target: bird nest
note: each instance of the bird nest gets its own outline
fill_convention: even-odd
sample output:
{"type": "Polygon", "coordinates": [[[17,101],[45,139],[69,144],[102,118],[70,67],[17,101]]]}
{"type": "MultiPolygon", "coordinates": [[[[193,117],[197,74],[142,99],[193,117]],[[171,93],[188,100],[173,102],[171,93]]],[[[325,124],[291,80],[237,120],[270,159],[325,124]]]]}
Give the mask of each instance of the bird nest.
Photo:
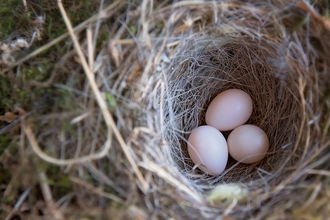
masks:
{"type": "MultiPolygon", "coordinates": [[[[94,60],[90,53],[88,40],[81,40],[80,44],[94,73],[85,78],[80,74],[89,70],[78,67],[67,82],[68,91],[75,101],[71,104],[75,112],[62,116],[72,123],[63,129],[62,122],[50,117],[39,117],[41,124],[33,133],[28,122],[24,128],[35,151],[44,160],[66,167],[66,172],[71,172],[71,180],[78,200],[90,207],[99,206],[99,195],[107,199],[101,204],[120,203],[128,210],[116,217],[126,217],[192,219],[224,217],[236,219],[293,216],[298,217],[317,204],[317,215],[312,208],[310,216],[326,214],[329,207],[326,202],[329,197],[329,189],[326,185],[329,174],[329,136],[328,131],[330,114],[329,91],[330,47],[328,23],[319,16],[312,7],[302,1],[297,4],[290,1],[280,1],[276,4],[254,1],[250,3],[203,1],[185,1],[169,4],[142,1],[141,5],[134,5],[121,2],[104,10],[102,19],[91,23],[102,30],[102,24],[112,20],[109,40],[94,60]],[[219,176],[206,175],[195,168],[187,152],[187,139],[192,130],[205,123],[205,112],[212,99],[221,92],[232,88],[244,90],[252,97],[254,108],[249,123],[259,126],[268,134],[270,142],[269,152],[263,160],[254,164],[241,164],[230,158],[226,170],[219,176]],[[52,130],[42,135],[42,126],[47,127],[52,119],[52,130]],[[101,183],[102,189],[97,188],[101,183]]],[[[75,52],[62,61],[64,68],[72,64],[75,52]]]]}

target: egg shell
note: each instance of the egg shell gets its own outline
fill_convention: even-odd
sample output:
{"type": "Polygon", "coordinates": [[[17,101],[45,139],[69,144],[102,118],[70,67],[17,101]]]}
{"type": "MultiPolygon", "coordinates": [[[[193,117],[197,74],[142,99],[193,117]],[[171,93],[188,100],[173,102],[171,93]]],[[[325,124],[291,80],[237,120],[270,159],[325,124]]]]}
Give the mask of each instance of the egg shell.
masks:
{"type": "Polygon", "coordinates": [[[228,159],[228,149],[226,141],[224,137],[220,131],[210,126],[200,126],[193,131],[190,135],[188,139],[188,152],[193,162],[197,165],[199,169],[214,176],[221,174],[224,170],[226,166],[228,159]]]}
{"type": "Polygon", "coordinates": [[[227,141],[229,153],[234,159],[243,163],[249,164],[257,162],[264,158],[269,148],[269,140],[266,133],[262,129],[257,126],[253,125],[243,125],[236,128],[232,131],[228,137],[227,141]]]}
{"type": "Polygon", "coordinates": [[[241,90],[237,89],[229,89],[222,92],[213,99],[208,108],[206,112],[206,124],[210,126],[214,127],[221,131],[228,131],[233,129],[244,124],[248,120],[252,113],[252,100],[250,96],[245,92],[241,90]]]}

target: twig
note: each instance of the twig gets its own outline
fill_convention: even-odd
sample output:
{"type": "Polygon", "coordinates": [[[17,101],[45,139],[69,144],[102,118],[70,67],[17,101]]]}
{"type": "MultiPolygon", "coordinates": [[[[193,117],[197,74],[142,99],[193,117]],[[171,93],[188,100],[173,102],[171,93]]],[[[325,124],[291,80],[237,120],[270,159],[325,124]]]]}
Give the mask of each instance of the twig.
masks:
{"type": "Polygon", "coordinates": [[[10,220],[12,216],[20,207],[26,198],[29,194],[32,188],[31,186],[27,188],[22,194],[16,203],[14,207],[10,213],[9,213],[5,219],[6,220],[10,220]]]}
{"type": "Polygon", "coordinates": [[[92,31],[90,26],[86,29],[87,35],[87,39],[88,55],[88,61],[89,67],[92,71],[94,68],[94,55],[93,40],[92,31]]]}
{"type": "Polygon", "coordinates": [[[224,212],[223,217],[229,216],[229,215],[235,207],[236,206],[238,202],[236,198],[235,198],[230,205],[226,208],[224,212]]]}
{"type": "Polygon", "coordinates": [[[317,183],[319,184],[315,184],[317,185],[313,187],[314,189],[312,193],[308,199],[302,206],[303,210],[304,209],[310,206],[315,200],[319,194],[322,188],[322,183],[317,183]]]}
{"type": "MultiPolygon", "coordinates": [[[[95,96],[104,118],[109,130],[112,129],[126,156],[142,185],[144,191],[147,191],[149,189],[149,185],[145,180],[143,176],[135,162],[131,154],[129,149],[121,135],[113,119],[108,110],[107,104],[103,98],[101,93],[97,86],[95,80],[94,75],[89,67],[79,43],[73,29],[65,10],[62,4],[62,0],[58,0],[58,6],[60,10],[67,27],[70,35],[72,39],[76,50],[80,59],[85,72],[87,78],[90,84],[92,90],[95,96]]],[[[103,155],[105,156],[108,152],[110,146],[103,149],[103,155]]],[[[105,143],[109,143],[108,139],[105,143]]]]}
{"type": "Polygon", "coordinates": [[[310,169],[306,171],[306,173],[311,174],[319,175],[330,176],[330,171],[326,170],[318,170],[314,169],[310,169]]]}
{"type": "MultiPolygon", "coordinates": [[[[159,9],[154,11],[153,15],[157,15],[162,13],[165,11],[171,10],[182,7],[198,8],[202,6],[203,7],[208,7],[213,8],[215,5],[212,1],[207,2],[203,0],[197,0],[193,1],[179,1],[173,4],[170,4],[170,5],[159,9]]],[[[259,13],[264,13],[264,11],[258,8],[242,4],[229,3],[219,2],[216,6],[219,8],[239,8],[244,9],[248,11],[259,13]]]]}
{"type": "Polygon", "coordinates": [[[163,169],[153,162],[151,161],[147,161],[149,162],[145,162],[141,165],[146,169],[151,171],[155,173],[161,178],[162,178],[175,187],[183,192],[184,192],[191,196],[194,200],[200,204],[203,204],[204,202],[202,198],[192,190],[183,183],[176,179],[171,175],[170,175],[163,169]]]}
{"type": "Polygon", "coordinates": [[[90,190],[95,193],[99,195],[103,196],[112,200],[118,203],[123,204],[125,203],[125,201],[118,197],[109,193],[104,192],[101,190],[89,184],[78,178],[74,177],[70,177],[70,180],[75,183],[83,186],[87,189],[90,190]]]}
{"type": "Polygon", "coordinates": [[[62,159],[58,159],[51,157],[42,151],[36,139],[34,134],[33,134],[31,126],[28,125],[24,122],[23,121],[22,126],[22,127],[30,143],[32,148],[37,155],[42,159],[50,163],[52,163],[58,165],[73,165],[73,164],[85,162],[89,160],[94,160],[102,158],[107,154],[109,150],[111,145],[111,141],[109,141],[109,136],[111,136],[111,132],[108,132],[108,139],[104,145],[102,150],[98,153],[73,159],[68,159],[66,160],[62,159]]]}
{"type": "Polygon", "coordinates": [[[64,219],[61,213],[56,206],[53,199],[51,190],[48,184],[47,185],[47,180],[46,176],[44,172],[40,172],[39,175],[40,181],[40,185],[43,196],[46,204],[49,210],[51,215],[54,216],[55,220],[64,220],[64,219]]]}

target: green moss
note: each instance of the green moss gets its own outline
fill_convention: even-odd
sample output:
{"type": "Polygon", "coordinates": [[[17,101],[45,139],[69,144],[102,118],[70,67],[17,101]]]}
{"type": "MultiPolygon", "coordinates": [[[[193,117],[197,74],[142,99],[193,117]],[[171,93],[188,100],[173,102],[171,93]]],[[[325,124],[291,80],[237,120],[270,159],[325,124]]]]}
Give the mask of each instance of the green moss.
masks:
{"type": "Polygon", "coordinates": [[[116,101],[113,95],[109,93],[107,93],[106,96],[107,101],[110,107],[115,107],[116,105],[116,101]]]}
{"type": "MultiPolygon", "coordinates": [[[[20,75],[15,73],[15,69],[5,77],[0,76],[0,116],[8,111],[12,111],[14,105],[18,103],[27,111],[35,110],[32,115],[27,118],[33,126],[36,135],[48,128],[53,127],[62,131],[68,136],[76,134],[76,125],[72,125],[67,121],[56,118],[45,123],[36,123],[35,116],[41,116],[49,114],[70,111],[74,110],[77,101],[70,91],[56,88],[51,85],[48,88],[35,86],[30,82],[35,81],[42,82],[47,80],[56,66],[54,64],[59,62],[62,57],[70,50],[72,50],[72,44],[68,44],[69,39],[65,39],[54,46],[50,49],[26,61],[20,65],[20,75]],[[41,104],[45,104],[46,108],[40,110],[36,108],[41,104]]],[[[51,41],[57,37],[67,32],[67,29],[57,5],[57,1],[51,1],[29,0],[27,11],[22,4],[22,0],[0,0],[0,40],[10,40],[11,36],[20,37],[26,37],[29,43],[34,27],[34,22],[37,16],[45,16],[45,22],[41,41],[35,40],[30,48],[15,54],[16,59],[21,58],[43,45],[51,41]]],[[[69,178],[69,174],[64,174],[59,167],[45,162],[40,159],[34,154],[26,155],[30,170],[19,172],[18,176],[14,172],[5,170],[0,166],[0,183],[7,186],[12,179],[15,183],[13,193],[4,199],[0,191],[0,198],[1,202],[13,205],[17,200],[17,192],[21,189],[23,177],[30,176],[29,183],[33,186],[39,181],[37,174],[41,171],[46,173],[47,178],[47,182],[51,187],[54,198],[58,199],[72,191],[72,187],[69,178]],[[16,175],[20,178],[16,181],[16,175]],[[40,165],[42,170],[38,170],[40,165]]],[[[100,1],[90,0],[73,0],[63,2],[71,22],[75,26],[92,16],[99,8],[100,1]]],[[[5,161],[6,166],[10,166],[19,164],[18,149],[19,145],[13,141],[15,136],[19,134],[14,131],[9,134],[0,135],[0,156],[4,152],[9,153],[10,157],[10,161],[5,161]]],[[[104,43],[109,37],[110,33],[107,28],[102,26],[99,33],[97,41],[97,51],[103,49],[104,43]]],[[[59,68],[56,72],[54,83],[62,84],[66,84],[71,75],[59,68]]],[[[73,82],[70,81],[70,86],[80,90],[84,89],[85,75],[76,75],[73,82]]],[[[28,199],[32,204],[41,197],[40,192],[33,188],[28,199]]],[[[113,97],[108,96],[109,107],[117,104],[113,97]]],[[[106,0],[105,5],[111,4],[114,1],[106,0]]],[[[0,128],[8,124],[0,121],[0,128]]],[[[80,37],[85,37],[85,32],[81,31],[80,37]]],[[[108,24],[110,28],[112,24],[110,21],[108,24]]],[[[23,166],[18,168],[18,170],[23,169],[23,166]]],[[[41,147],[48,153],[46,148],[41,147]]]]}
{"type": "Polygon", "coordinates": [[[72,106],[74,102],[74,100],[69,91],[68,91],[64,89],[59,89],[56,93],[57,97],[56,98],[58,105],[63,111],[72,109],[72,106]]]}
{"type": "MultiPolygon", "coordinates": [[[[47,25],[44,34],[45,39],[42,44],[63,34],[67,32],[67,29],[61,14],[58,9],[57,4],[53,5],[47,1],[43,1],[39,6],[36,6],[40,12],[40,14],[46,14],[46,19],[47,25]]],[[[89,0],[75,0],[71,1],[63,2],[65,8],[68,16],[73,26],[75,26],[86,20],[95,13],[98,9],[99,5],[99,1],[89,0]]]]}
{"type": "Polygon", "coordinates": [[[11,173],[8,171],[10,170],[4,169],[2,165],[0,165],[0,184],[8,184],[10,179],[11,179],[11,173]]]}
{"type": "Polygon", "coordinates": [[[23,67],[22,72],[22,80],[25,81],[34,80],[39,81],[41,82],[47,80],[50,75],[51,70],[52,70],[54,65],[53,64],[49,59],[49,61],[45,60],[41,60],[34,66],[27,66],[23,67]]]}
{"type": "MultiPolygon", "coordinates": [[[[7,0],[5,1],[0,1],[0,41],[7,40],[10,36],[17,37],[24,37],[29,41],[31,38],[36,27],[35,23],[38,16],[44,16],[45,20],[44,29],[40,29],[42,32],[42,41],[34,41],[29,50],[33,50],[43,45],[68,31],[58,7],[57,1],[48,1],[32,0],[27,2],[27,9],[24,8],[21,0],[7,0]]],[[[74,0],[63,2],[63,3],[69,18],[73,26],[75,26],[86,20],[99,10],[99,1],[89,0],[74,0]]],[[[62,56],[67,52],[68,48],[65,42],[60,42],[55,46],[53,47],[51,51],[46,51],[42,56],[51,54],[50,52],[58,56],[62,56]]],[[[109,0],[104,3],[109,4],[113,2],[109,0]]],[[[20,55],[23,56],[27,53],[20,55]]]]}
{"type": "MultiPolygon", "coordinates": [[[[2,155],[7,148],[10,143],[12,140],[10,135],[7,135],[3,134],[5,135],[0,135],[0,155],[2,155]]],[[[1,176],[0,178],[0,183],[1,181],[1,176]]]]}
{"type": "Polygon", "coordinates": [[[76,133],[77,129],[75,125],[71,125],[69,121],[62,121],[61,124],[61,131],[67,132],[70,135],[72,135],[76,133]]]}
{"type": "Polygon", "coordinates": [[[27,30],[29,19],[31,15],[30,13],[25,12],[24,8],[22,5],[22,1],[20,0],[8,0],[4,1],[1,1],[0,4],[0,40],[3,40],[9,37],[9,36],[18,32],[23,33],[27,30]]]}
{"type": "Polygon", "coordinates": [[[70,183],[69,175],[67,174],[62,173],[59,166],[43,161],[38,158],[34,158],[34,163],[38,172],[43,172],[45,173],[47,178],[47,182],[46,183],[50,186],[51,186],[53,192],[59,197],[65,196],[67,193],[72,191],[71,181],[70,183]]]}
{"type": "Polygon", "coordinates": [[[6,112],[11,108],[13,103],[11,97],[11,91],[10,82],[9,80],[5,78],[0,76],[0,115],[4,114],[6,112]]]}
{"type": "Polygon", "coordinates": [[[107,47],[107,39],[109,39],[110,35],[110,33],[108,32],[102,32],[104,33],[100,33],[97,40],[96,45],[96,53],[97,53],[103,49],[107,47]]]}
{"type": "Polygon", "coordinates": [[[28,99],[30,96],[30,94],[26,91],[18,89],[15,90],[15,91],[17,95],[17,99],[19,100],[23,100],[21,101],[28,99]]]}
{"type": "Polygon", "coordinates": [[[135,35],[137,30],[135,25],[131,25],[129,28],[131,33],[134,35],[135,35]]]}

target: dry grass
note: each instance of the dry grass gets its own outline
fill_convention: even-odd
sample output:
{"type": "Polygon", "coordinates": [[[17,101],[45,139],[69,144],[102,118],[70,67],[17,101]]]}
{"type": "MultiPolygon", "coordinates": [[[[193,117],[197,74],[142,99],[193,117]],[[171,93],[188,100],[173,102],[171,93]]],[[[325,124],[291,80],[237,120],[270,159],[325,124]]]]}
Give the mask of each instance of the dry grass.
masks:
{"type": "MultiPolygon", "coordinates": [[[[33,200],[32,189],[39,186],[46,205],[43,209],[43,215],[56,219],[75,219],[79,218],[96,219],[202,219],[277,219],[326,218],[330,208],[327,202],[330,196],[329,177],[330,140],[329,135],[330,118],[329,81],[330,32],[327,21],[305,2],[279,1],[274,3],[254,1],[247,3],[232,1],[218,3],[214,1],[182,1],[174,3],[144,0],[135,2],[117,1],[108,6],[102,6],[100,12],[78,27],[73,28],[62,4],[58,0],[58,6],[68,29],[67,33],[19,60],[1,72],[4,77],[15,66],[20,65],[69,36],[70,51],[60,60],[61,72],[68,72],[64,83],[59,83],[56,70],[47,84],[35,81],[33,85],[65,90],[67,104],[63,106],[57,103],[47,110],[29,113],[21,124],[22,131],[18,139],[20,158],[27,158],[23,164],[27,167],[41,163],[59,166],[58,175],[67,175],[71,188],[63,194],[57,193],[47,179],[49,175],[42,168],[34,172],[38,181],[28,180],[20,187],[24,190],[13,208],[2,204],[3,212],[8,220],[15,214],[35,219],[43,217],[32,211],[25,213],[19,208],[33,200]],[[249,122],[262,127],[269,136],[271,146],[268,156],[258,164],[244,165],[231,160],[224,174],[218,177],[209,176],[198,171],[187,156],[186,140],[190,132],[199,125],[203,124],[206,107],[218,93],[229,88],[238,88],[250,93],[255,109],[249,122]],[[100,46],[96,41],[105,33],[110,34],[106,42],[100,46]]],[[[9,160],[9,153],[0,156],[2,163],[9,160]]],[[[10,191],[8,183],[4,191],[10,191]]]]}

